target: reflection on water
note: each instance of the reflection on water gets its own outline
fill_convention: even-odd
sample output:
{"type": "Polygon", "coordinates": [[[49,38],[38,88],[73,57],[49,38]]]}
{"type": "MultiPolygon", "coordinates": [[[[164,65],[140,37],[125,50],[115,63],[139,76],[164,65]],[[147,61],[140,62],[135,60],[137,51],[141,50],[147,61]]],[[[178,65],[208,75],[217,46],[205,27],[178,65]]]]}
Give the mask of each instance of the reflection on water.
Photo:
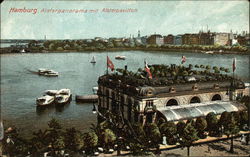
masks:
{"type": "Polygon", "coordinates": [[[180,52],[176,53],[149,52],[135,51],[123,51],[121,52],[110,52],[76,53],[45,53],[31,54],[27,53],[23,54],[15,54],[1,55],[1,108],[4,125],[15,125],[25,131],[32,130],[47,126],[47,122],[52,118],[56,118],[62,123],[64,127],[74,127],[82,129],[88,128],[89,124],[96,122],[96,116],[92,112],[92,104],[82,104],[77,105],[74,98],[69,104],[59,108],[52,106],[41,109],[37,109],[35,103],[36,99],[42,95],[45,90],[67,88],[71,89],[73,96],[78,95],[83,95],[92,94],[92,88],[97,86],[98,77],[104,74],[106,70],[106,57],[109,56],[116,68],[122,68],[126,65],[128,66],[128,70],[136,70],[144,67],[144,60],[146,59],[149,64],[180,64],[182,55],[185,55],[187,59],[185,65],[192,64],[199,64],[223,67],[231,69],[232,67],[232,59],[236,56],[237,62],[236,75],[242,77],[245,81],[250,81],[249,72],[249,56],[233,55],[215,55],[187,53],[180,52]],[[45,68],[52,69],[59,72],[59,77],[45,77],[33,74],[28,72],[27,69],[36,71],[40,68],[45,68]],[[116,60],[114,57],[118,55],[126,56],[126,60],[116,60]],[[89,63],[94,55],[96,59],[96,64],[89,63]]]}

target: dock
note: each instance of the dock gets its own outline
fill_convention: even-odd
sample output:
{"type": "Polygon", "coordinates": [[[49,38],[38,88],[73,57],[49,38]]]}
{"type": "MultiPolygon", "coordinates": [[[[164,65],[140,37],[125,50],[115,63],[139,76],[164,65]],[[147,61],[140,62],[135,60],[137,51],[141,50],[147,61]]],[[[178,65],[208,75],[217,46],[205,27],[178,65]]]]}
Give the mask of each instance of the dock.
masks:
{"type": "Polygon", "coordinates": [[[94,103],[98,102],[98,95],[94,94],[92,95],[86,95],[80,96],[82,95],[77,95],[75,96],[76,102],[87,103],[94,103]]]}

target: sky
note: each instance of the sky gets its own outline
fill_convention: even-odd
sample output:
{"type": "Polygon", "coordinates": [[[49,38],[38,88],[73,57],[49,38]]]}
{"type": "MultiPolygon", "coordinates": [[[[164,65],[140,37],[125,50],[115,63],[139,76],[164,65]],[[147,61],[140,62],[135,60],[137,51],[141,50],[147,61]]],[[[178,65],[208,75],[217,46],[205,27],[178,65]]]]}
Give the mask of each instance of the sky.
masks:
{"type": "Polygon", "coordinates": [[[230,30],[240,33],[249,30],[249,3],[247,0],[239,1],[227,1],[222,1],[91,1],[6,1],[1,4],[1,39],[44,39],[45,35],[47,39],[85,39],[97,37],[102,37],[106,38],[113,37],[129,37],[131,34],[136,36],[139,29],[142,36],[156,33],[163,35],[173,34],[174,35],[188,33],[196,33],[203,28],[204,32],[208,29],[213,32],[230,32],[230,30]],[[82,9],[87,10],[87,13],[45,13],[40,11],[43,9],[64,9],[66,10],[73,9],[77,10],[82,9]],[[103,8],[118,9],[136,9],[136,12],[111,13],[103,12],[103,8]],[[11,9],[37,9],[37,13],[31,12],[11,12],[11,9]],[[97,13],[90,13],[89,10],[95,10],[98,9],[97,13]]]}

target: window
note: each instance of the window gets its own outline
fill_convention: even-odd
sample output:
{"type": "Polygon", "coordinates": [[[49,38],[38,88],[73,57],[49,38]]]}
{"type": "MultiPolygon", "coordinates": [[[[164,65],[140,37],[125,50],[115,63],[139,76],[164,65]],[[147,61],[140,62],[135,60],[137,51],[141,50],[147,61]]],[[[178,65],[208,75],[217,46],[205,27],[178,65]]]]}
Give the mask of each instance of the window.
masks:
{"type": "Polygon", "coordinates": [[[153,107],[153,100],[147,100],[146,103],[146,107],[153,107]]]}
{"type": "Polygon", "coordinates": [[[190,103],[200,103],[201,102],[199,97],[196,96],[194,97],[190,100],[190,103]]]}
{"type": "Polygon", "coordinates": [[[211,102],[212,101],[222,100],[220,95],[219,94],[215,94],[212,98],[211,102]]]}
{"type": "Polygon", "coordinates": [[[178,103],[176,99],[171,99],[167,102],[166,106],[173,106],[178,105],[178,103]]]}

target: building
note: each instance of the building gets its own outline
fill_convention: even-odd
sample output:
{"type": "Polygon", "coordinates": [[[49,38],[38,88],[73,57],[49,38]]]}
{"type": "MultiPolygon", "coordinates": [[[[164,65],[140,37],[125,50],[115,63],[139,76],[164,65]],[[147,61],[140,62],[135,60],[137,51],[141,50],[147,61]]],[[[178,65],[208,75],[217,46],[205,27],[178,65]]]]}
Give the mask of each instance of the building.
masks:
{"type": "Polygon", "coordinates": [[[215,33],[214,38],[214,45],[219,45],[223,46],[230,45],[230,34],[228,33],[215,33]]]}
{"type": "Polygon", "coordinates": [[[159,46],[160,46],[164,44],[164,40],[162,36],[159,34],[155,34],[150,36],[147,38],[147,44],[153,44],[151,45],[155,44],[159,46]]]}
{"type": "Polygon", "coordinates": [[[174,45],[182,45],[182,35],[177,35],[175,36],[174,37],[174,45]]]}
{"type": "MultiPolygon", "coordinates": [[[[230,101],[237,97],[242,96],[245,90],[244,82],[236,79],[232,85],[232,77],[228,76],[223,76],[224,80],[218,78],[219,76],[212,75],[204,81],[205,76],[199,75],[195,75],[183,78],[183,80],[179,80],[179,78],[175,81],[172,76],[159,77],[156,79],[147,79],[145,74],[143,77],[134,77],[134,75],[128,75],[126,68],[122,75],[116,74],[109,74],[99,77],[98,84],[98,94],[99,98],[98,103],[98,109],[104,116],[107,111],[122,116],[124,120],[132,123],[139,122],[144,124],[148,122],[155,122],[161,118],[171,121],[175,121],[182,120],[204,116],[210,112],[215,112],[216,114],[220,114],[225,111],[229,112],[247,110],[244,105],[230,101]],[[178,79],[179,83],[176,83],[178,79]]],[[[171,65],[170,69],[176,69],[176,65],[171,65]]],[[[152,65],[155,69],[162,65],[152,65]]]]}
{"type": "Polygon", "coordinates": [[[182,35],[182,44],[187,45],[198,45],[199,43],[199,35],[197,34],[186,34],[182,35]]]}
{"type": "Polygon", "coordinates": [[[214,36],[214,34],[209,31],[207,32],[199,32],[199,45],[213,45],[214,41],[213,42],[214,36]]]}
{"type": "Polygon", "coordinates": [[[174,36],[171,34],[167,35],[169,36],[164,36],[164,44],[168,44],[173,45],[174,43],[174,36]]]}

